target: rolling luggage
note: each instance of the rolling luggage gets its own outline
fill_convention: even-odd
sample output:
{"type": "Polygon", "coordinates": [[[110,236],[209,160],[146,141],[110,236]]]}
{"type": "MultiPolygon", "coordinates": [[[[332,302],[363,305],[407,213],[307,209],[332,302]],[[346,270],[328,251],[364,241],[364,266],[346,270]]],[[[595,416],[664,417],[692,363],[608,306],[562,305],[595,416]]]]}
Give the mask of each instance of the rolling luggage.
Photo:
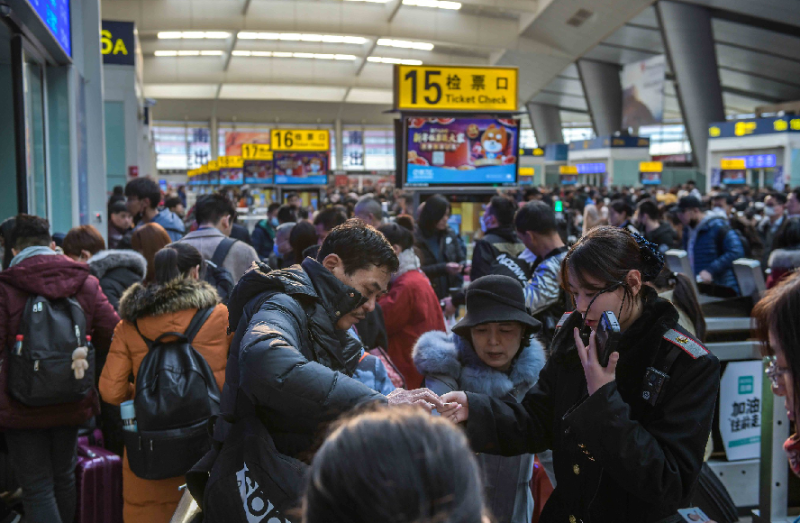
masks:
{"type": "Polygon", "coordinates": [[[82,430],[79,431],[78,442],[78,447],[98,447],[105,448],[103,433],[99,428],[95,428],[86,431],[82,430]]]}
{"type": "Polygon", "coordinates": [[[76,487],[78,495],[78,500],[75,523],[122,523],[122,462],[120,457],[100,447],[80,445],[78,447],[78,463],[76,469],[76,487]]]}

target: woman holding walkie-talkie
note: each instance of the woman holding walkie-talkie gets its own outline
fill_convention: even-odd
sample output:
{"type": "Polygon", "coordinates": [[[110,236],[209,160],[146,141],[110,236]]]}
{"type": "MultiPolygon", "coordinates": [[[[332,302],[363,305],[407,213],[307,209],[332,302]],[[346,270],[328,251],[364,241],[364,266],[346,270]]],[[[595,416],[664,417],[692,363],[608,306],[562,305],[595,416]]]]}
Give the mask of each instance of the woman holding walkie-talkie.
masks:
{"type": "Polygon", "coordinates": [[[597,226],[572,247],[561,265],[562,288],[573,297],[576,309],[562,317],[551,346],[552,354],[536,385],[518,405],[479,394],[455,392],[443,396],[444,401],[459,403],[458,407],[440,413],[456,422],[467,421],[466,428],[475,451],[509,455],[553,450],[557,486],[543,510],[540,522],[633,522],[637,523],[683,521],[677,510],[691,505],[692,490],[702,467],[704,449],[711,427],[720,379],[720,362],[678,324],[678,313],[671,303],[662,299],[644,282],[653,280],[664,265],[656,246],[623,229],[597,226]]]}

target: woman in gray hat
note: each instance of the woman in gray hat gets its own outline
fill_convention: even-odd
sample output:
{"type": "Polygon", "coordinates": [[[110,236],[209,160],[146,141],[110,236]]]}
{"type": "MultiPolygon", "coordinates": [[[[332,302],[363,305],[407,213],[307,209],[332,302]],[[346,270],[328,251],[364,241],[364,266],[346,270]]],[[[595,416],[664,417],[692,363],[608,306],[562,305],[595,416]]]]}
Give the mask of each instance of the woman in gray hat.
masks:
{"type": "MultiPolygon", "coordinates": [[[[438,331],[431,331],[420,337],[414,349],[413,358],[418,371],[424,376],[424,386],[439,394],[461,390],[486,394],[499,399],[519,402],[535,384],[545,361],[542,345],[532,337],[541,325],[526,310],[523,289],[517,280],[506,276],[490,275],[475,280],[469,287],[466,294],[467,314],[454,328],[451,335],[438,331]]],[[[533,470],[534,454],[507,457],[479,454],[478,459],[484,473],[487,501],[487,506],[499,523],[529,523],[533,512],[533,501],[529,485],[533,470]]]]}

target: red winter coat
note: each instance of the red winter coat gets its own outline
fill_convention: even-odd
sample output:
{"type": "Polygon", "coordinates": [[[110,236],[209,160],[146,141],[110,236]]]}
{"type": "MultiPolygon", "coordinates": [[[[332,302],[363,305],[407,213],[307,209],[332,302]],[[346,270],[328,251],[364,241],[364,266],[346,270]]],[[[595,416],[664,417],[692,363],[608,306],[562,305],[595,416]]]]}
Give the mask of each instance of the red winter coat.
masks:
{"type": "Polygon", "coordinates": [[[75,296],[85,312],[87,329],[97,352],[97,360],[105,360],[101,355],[107,354],[115,326],[119,321],[119,317],[101,290],[98,279],[90,275],[89,266],[74,261],[64,255],[39,255],[27,259],[0,273],[0,429],[35,429],[79,425],[100,411],[96,389],[80,402],[41,407],[31,407],[21,404],[10,397],[7,390],[8,365],[3,364],[9,349],[13,347],[20,325],[23,309],[29,296],[34,293],[53,299],[75,296]]]}
{"type": "Polygon", "coordinates": [[[378,301],[384,313],[387,334],[389,341],[388,353],[392,361],[404,377],[409,390],[419,388],[424,380],[412,361],[412,350],[419,337],[426,332],[437,330],[445,331],[443,315],[439,300],[427,277],[420,270],[411,270],[400,276],[391,284],[389,292],[378,301]]]}

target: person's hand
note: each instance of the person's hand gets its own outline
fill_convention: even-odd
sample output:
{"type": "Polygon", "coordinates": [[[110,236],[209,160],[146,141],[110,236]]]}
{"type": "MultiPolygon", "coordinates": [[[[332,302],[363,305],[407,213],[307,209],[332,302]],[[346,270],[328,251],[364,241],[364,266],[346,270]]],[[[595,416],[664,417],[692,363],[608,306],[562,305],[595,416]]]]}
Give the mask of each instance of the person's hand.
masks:
{"type": "Polygon", "coordinates": [[[446,265],[446,270],[449,274],[454,275],[460,274],[462,270],[463,266],[461,264],[453,262],[448,262],[446,265]]]}
{"type": "Polygon", "coordinates": [[[464,265],[463,274],[466,275],[470,275],[471,273],[471,265],[466,265],[465,267],[464,265]]]}
{"type": "Polygon", "coordinates": [[[596,347],[595,332],[591,333],[588,347],[585,347],[580,337],[580,332],[578,328],[574,328],[574,335],[575,343],[583,367],[587,383],[588,392],[591,396],[599,389],[608,383],[615,381],[615,371],[619,357],[619,353],[615,352],[610,355],[607,367],[603,367],[600,365],[596,347]]]}
{"type": "Polygon", "coordinates": [[[712,283],[713,281],[713,276],[708,271],[704,270],[699,273],[699,276],[702,282],[707,283],[712,283]]]}
{"type": "Polygon", "coordinates": [[[447,297],[443,300],[445,304],[444,311],[445,317],[452,317],[456,315],[457,311],[456,307],[453,305],[451,297],[447,297]]]}
{"type": "Polygon", "coordinates": [[[389,405],[415,405],[421,407],[429,412],[435,409],[440,412],[446,407],[445,402],[442,401],[437,394],[426,388],[421,388],[416,390],[396,389],[390,393],[387,397],[389,405]]]}
{"type": "Polygon", "coordinates": [[[444,394],[441,398],[445,406],[441,409],[437,409],[440,415],[444,418],[456,423],[462,423],[468,419],[469,410],[467,394],[461,391],[455,391],[444,394]]]}

